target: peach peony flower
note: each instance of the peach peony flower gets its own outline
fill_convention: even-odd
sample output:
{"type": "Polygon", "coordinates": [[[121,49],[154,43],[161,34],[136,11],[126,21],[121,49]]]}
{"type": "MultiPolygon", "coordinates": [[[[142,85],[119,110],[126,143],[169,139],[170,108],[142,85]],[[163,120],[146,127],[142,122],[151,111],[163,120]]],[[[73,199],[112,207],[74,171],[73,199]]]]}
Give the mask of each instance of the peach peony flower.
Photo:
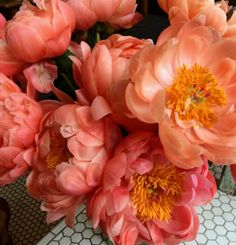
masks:
{"type": "Polygon", "coordinates": [[[9,49],[17,59],[32,63],[33,63],[45,58],[58,56],[64,53],[68,47],[75,24],[75,16],[73,11],[69,5],[60,0],[51,0],[45,2],[45,9],[41,9],[28,3],[26,0],[20,10],[16,14],[11,21],[9,21],[6,27],[6,39],[9,49]]]}
{"type": "Polygon", "coordinates": [[[166,155],[171,162],[182,168],[190,168],[199,166],[202,154],[206,155],[208,159],[215,163],[222,164],[230,164],[234,162],[236,157],[236,133],[235,94],[234,86],[235,80],[235,67],[236,53],[231,51],[236,48],[236,41],[230,39],[220,40],[217,34],[210,28],[198,25],[192,22],[185,25],[180,33],[176,37],[161,45],[153,47],[148,47],[140,51],[132,60],[130,66],[130,72],[131,82],[128,86],[126,92],[126,101],[129,108],[136,117],[141,120],[148,123],[159,122],[159,130],[160,138],[165,150],[166,155]]]}
{"type": "Polygon", "coordinates": [[[204,24],[216,30],[221,36],[229,38],[235,37],[236,30],[235,25],[236,21],[235,12],[232,7],[228,5],[228,1],[224,1],[224,0],[216,2],[216,4],[214,0],[185,0],[181,1],[165,0],[158,0],[159,4],[164,11],[168,13],[171,24],[171,26],[163,32],[170,32],[169,28],[173,31],[176,27],[180,26],[189,21],[195,18],[205,17],[205,22],[204,24]],[[175,25],[174,28],[172,25],[175,25]]]}
{"type": "Polygon", "coordinates": [[[32,148],[35,136],[38,131],[40,122],[42,115],[42,110],[39,104],[30,98],[25,94],[21,92],[20,88],[12,81],[2,74],[0,74],[0,186],[5,185],[14,181],[26,171],[30,162],[32,154],[32,148]]]}
{"type": "Polygon", "coordinates": [[[72,7],[76,14],[77,24],[77,28],[81,30],[86,30],[93,26],[97,22],[107,22],[113,27],[117,29],[122,28],[129,28],[139,22],[143,18],[140,14],[135,12],[137,5],[135,0],[93,0],[68,0],[67,3],[72,7]]]}
{"type": "Polygon", "coordinates": [[[132,118],[133,116],[129,111],[125,103],[125,89],[128,84],[129,74],[128,72],[129,68],[130,58],[136,54],[140,50],[144,47],[152,44],[152,40],[141,40],[137,38],[129,36],[124,36],[117,34],[113,34],[107,40],[103,40],[96,44],[96,45],[91,52],[84,42],[81,46],[83,55],[82,66],[78,68],[79,63],[77,67],[78,70],[76,74],[74,71],[74,76],[80,87],[84,88],[91,101],[98,95],[103,96],[106,100],[111,108],[112,113],[112,118],[119,123],[123,125],[130,130],[133,128],[143,128],[146,126],[137,120],[132,118]]]}
{"type": "Polygon", "coordinates": [[[104,169],[103,180],[103,184],[97,191],[88,203],[88,213],[93,219],[95,227],[100,224],[109,237],[115,244],[132,245],[142,241],[151,244],[176,244],[182,241],[191,241],[196,237],[199,221],[193,206],[206,204],[211,201],[216,191],[216,187],[214,179],[208,169],[207,161],[203,158],[201,160],[203,167],[186,170],[178,168],[166,159],[161,145],[157,135],[144,131],[131,134],[122,141],[117,147],[113,158],[108,161],[104,169]]]}
{"type": "Polygon", "coordinates": [[[88,106],[82,106],[74,104],[67,104],[47,114],[42,121],[41,128],[36,140],[36,149],[33,160],[32,167],[33,168],[27,181],[27,188],[33,197],[43,200],[42,209],[48,212],[47,221],[52,222],[66,215],[66,221],[68,225],[73,226],[73,219],[78,205],[82,203],[93,190],[99,185],[104,165],[120,136],[120,132],[112,122],[104,118],[97,121],[93,119],[88,106]]]}

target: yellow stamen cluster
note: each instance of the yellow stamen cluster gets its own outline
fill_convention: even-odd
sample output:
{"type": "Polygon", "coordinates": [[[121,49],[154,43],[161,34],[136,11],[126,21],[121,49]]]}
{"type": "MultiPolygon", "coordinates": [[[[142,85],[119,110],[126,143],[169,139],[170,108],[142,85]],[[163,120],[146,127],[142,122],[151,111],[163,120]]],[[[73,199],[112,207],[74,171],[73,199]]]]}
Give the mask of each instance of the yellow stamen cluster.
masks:
{"type": "Polygon", "coordinates": [[[179,69],[177,75],[170,87],[166,89],[167,95],[168,93],[167,107],[177,114],[180,119],[185,121],[194,120],[198,126],[206,127],[208,128],[212,126],[217,121],[217,117],[213,107],[217,106],[221,106],[226,104],[226,94],[225,89],[220,87],[215,77],[208,69],[197,64],[189,68],[185,64],[179,69]]]}
{"type": "Polygon", "coordinates": [[[171,165],[159,165],[161,166],[156,166],[149,172],[143,175],[136,174],[132,176],[132,180],[134,186],[130,192],[133,207],[136,212],[137,217],[142,220],[145,221],[151,220],[168,221],[171,219],[173,203],[178,199],[182,191],[182,183],[183,175],[175,166],[171,165]]]}

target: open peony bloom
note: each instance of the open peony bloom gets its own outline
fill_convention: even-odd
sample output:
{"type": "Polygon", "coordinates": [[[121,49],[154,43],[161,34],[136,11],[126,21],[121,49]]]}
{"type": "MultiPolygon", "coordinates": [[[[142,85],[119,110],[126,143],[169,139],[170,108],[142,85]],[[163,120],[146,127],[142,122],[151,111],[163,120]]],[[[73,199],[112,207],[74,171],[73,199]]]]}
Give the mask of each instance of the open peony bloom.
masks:
{"type": "Polygon", "coordinates": [[[232,7],[228,5],[228,1],[224,1],[224,0],[216,2],[216,4],[214,0],[185,0],[181,1],[167,0],[158,0],[159,5],[164,11],[168,13],[169,17],[171,23],[171,26],[166,29],[165,32],[173,32],[173,29],[175,29],[184,24],[184,22],[187,22],[193,19],[201,16],[205,16],[205,25],[210,27],[217,31],[221,35],[228,38],[235,37],[236,35],[236,16],[235,12],[232,7]]]}
{"type": "Polygon", "coordinates": [[[0,74],[0,186],[8,184],[14,181],[26,171],[30,162],[32,154],[32,147],[34,142],[34,138],[38,131],[40,122],[42,115],[42,110],[39,104],[30,98],[25,94],[21,92],[20,88],[12,81],[2,74],[0,74]]]}
{"type": "Polygon", "coordinates": [[[36,151],[34,155],[32,166],[33,169],[30,174],[27,181],[27,187],[32,196],[43,201],[42,209],[48,212],[47,222],[52,222],[66,215],[66,221],[68,225],[73,226],[73,219],[77,208],[95,188],[99,185],[104,166],[110,155],[121,134],[114,124],[107,119],[94,120],[90,112],[90,107],[73,104],[68,104],[61,106],[55,110],[48,113],[42,121],[41,128],[36,141],[36,151]]]}
{"type": "Polygon", "coordinates": [[[71,38],[71,34],[75,26],[75,16],[71,6],[60,0],[51,0],[49,1],[45,1],[45,8],[41,8],[32,5],[27,1],[24,2],[20,10],[16,14],[11,21],[9,21],[6,27],[6,40],[9,48],[13,55],[18,59],[26,62],[33,63],[45,58],[58,56],[64,53],[68,47],[71,38]]]}
{"type": "Polygon", "coordinates": [[[108,161],[104,169],[103,184],[97,191],[88,203],[88,214],[93,218],[94,226],[100,224],[109,237],[115,244],[126,245],[131,245],[142,242],[159,245],[166,244],[177,244],[182,241],[190,241],[194,239],[197,233],[199,224],[197,215],[193,206],[204,205],[211,201],[216,191],[216,187],[214,179],[208,169],[207,161],[202,157],[200,167],[187,170],[181,169],[172,164],[165,156],[161,145],[157,135],[144,131],[140,132],[131,134],[122,141],[117,147],[113,158],[108,161]]]}
{"type": "Polygon", "coordinates": [[[135,0],[77,0],[68,0],[67,3],[72,7],[76,14],[77,24],[77,28],[80,30],[86,30],[93,26],[97,22],[104,22],[109,23],[113,27],[117,29],[124,28],[129,28],[138,23],[142,18],[140,14],[135,12],[137,5],[135,0]]]}
{"type": "Polygon", "coordinates": [[[236,73],[235,66],[236,53],[230,51],[236,49],[236,41],[229,39],[220,40],[217,34],[210,28],[199,25],[195,22],[191,22],[186,24],[176,37],[171,39],[163,44],[141,50],[133,59],[130,64],[130,72],[131,82],[128,86],[126,92],[126,100],[128,107],[137,118],[148,123],[159,122],[159,133],[166,155],[172,163],[183,168],[190,168],[199,166],[201,157],[204,153],[208,159],[215,163],[222,164],[230,164],[235,162],[236,156],[236,132],[235,93],[235,77],[236,73]]]}
{"type": "Polygon", "coordinates": [[[129,68],[130,58],[147,45],[152,45],[152,40],[143,40],[129,36],[123,36],[115,33],[105,40],[98,42],[91,52],[85,44],[82,45],[83,61],[80,70],[81,75],[76,79],[79,85],[85,89],[91,101],[98,95],[103,96],[106,100],[111,108],[113,119],[126,126],[126,128],[134,128],[134,126],[141,128],[145,127],[144,124],[135,119],[130,119],[126,117],[132,118],[133,116],[129,111],[125,103],[125,90],[128,84],[129,76],[129,68]]]}

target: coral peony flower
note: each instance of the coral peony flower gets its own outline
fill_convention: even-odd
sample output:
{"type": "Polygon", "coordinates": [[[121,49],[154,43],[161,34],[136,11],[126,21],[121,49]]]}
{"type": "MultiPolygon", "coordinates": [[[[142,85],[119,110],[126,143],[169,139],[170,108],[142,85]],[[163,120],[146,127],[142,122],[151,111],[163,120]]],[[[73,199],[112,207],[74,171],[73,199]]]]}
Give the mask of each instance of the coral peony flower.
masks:
{"type": "Polygon", "coordinates": [[[73,11],[69,5],[62,1],[58,0],[52,0],[45,2],[45,9],[41,9],[28,3],[26,0],[20,10],[16,14],[11,21],[9,21],[6,27],[6,39],[9,49],[17,59],[32,63],[48,57],[54,57],[63,54],[66,50],[68,48],[71,37],[71,32],[73,31],[75,24],[75,16],[73,11]]]}
{"type": "Polygon", "coordinates": [[[130,245],[143,241],[149,244],[176,244],[182,241],[188,241],[192,240],[196,237],[199,221],[193,206],[203,205],[211,201],[216,191],[216,187],[214,179],[208,169],[207,161],[202,158],[202,167],[185,170],[179,168],[172,164],[165,156],[161,145],[157,135],[145,131],[131,134],[122,141],[116,149],[114,156],[106,165],[104,169],[103,184],[97,191],[88,203],[88,213],[93,219],[95,227],[100,224],[109,237],[115,244],[130,245]]]}
{"type": "Polygon", "coordinates": [[[125,103],[125,89],[128,84],[129,74],[128,72],[129,68],[130,58],[136,54],[140,50],[144,47],[152,44],[152,40],[142,40],[129,36],[124,36],[117,34],[113,34],[107,40],[103,40],[96,44],[96,45],[91,52],[85,44],[81,45],[83,56],[82,67],[79,68],[79,75],[74,73],[76,79],[78,84],[85,89],[91,101],[93,99],[98,95],[103,96],[111,107],[113,119],[124,125],[129,129],[134,128],[141,128],[146,127],[136,119],[128,118],[133,116],[129,111],[125,103]]]}
{"type": "Polygon", "coordinates": [[[135,0],[94,0],[68,0],[68,4],[73,8],[76,14],[77,22],[77,28],[81,30],[86,30],[93,26],[96,22],[100,21],[101,22],[105,22],[109,23],[112,27],[117,28],[129,28],[139,22],[143,18],[140,14],[135,12],[137,5],[135,0]]]}
{"type": "Polygon", "coordinates": [[[42,209],[48,212],[47,221],[52,222],[66,215],[66,221],[68,225],[73,226],[73,219],[78,205],[82,203],[93,190],[99,185],[104,165],[117,141],[119,140],[120,134],[118,128],[111,122],[107,119],[94,120],[90,112],[90,108],[86,106],[82,106],[74,104],[67,104],[47,114],[44,118],[42,122],[40,131],[36,141],[36,150],[31,168],[33,168],[27,181],[27,188],[33,197],[43,200],[42,209]]]}
{"type": "Polygon", "coordinates": [[[32,147],[34,142],[34,138],[38,131],[40,122],[42,115],[42,110],[39,104],[30,98],[25,94],[21,92],[20,88],[12,81],[2,74],[0,74],[0,186],[5,185],[14,181],[26,171],[30,162],[32,154],[32,147]]]}
{"type": "Polygon", "coordinates": [[[17,60],[11,53],[6,43],[5,38],[5,27],[7,22],[3,15],[0,14],[0,72],[3,73],[8,76],[11,76],[17,73],[22,70],[24,66],[24,62],[17,60]]]}
{"type": "Polygon", "coordinates": [[[176,37],[161,45],[145,48],[135,56],[130,65],[130,72],[131,82],[128,86],[126,92],[126,101],[129,108],[136,117],[141,120],[148,123],[159,122],[159,130],[161,141],[164,147],[167,157],[176,165],[183,168],[190,168],[199,166],[201,155],[205,154],[209,160],[215,163],[222,164],[230,164],[235,162],[236,154],[236,133],[235,94],[234,86],[235,80],[235,65],[236,53],[230,51],[236,49],[236,41],[229,39],[220,40],[217,34],[210,28],[198,25],[192,22],[185,25],[181,32],[176,37]]]}
{"type": "Polygon", "coordinates": [[[235,13],[231,6],[228,5],[228,1],[220,1],[216,2],[216,4],[214,0],[185,0],[181,1],[165,0],[158,0],[160,6],[164,11],[168,13],[171,24],[171,26],[164,32],[171,32],[169,29],[173,30],[184,24],[184,22],[187,22],[195,18],[199,18],[205,17],[205,22],[204,24],[214,29],[221,35],[228,38],[235,37],[235,24],[236,22],[235,13]],[[175,25],[174,28],[172,25],[175,25]]]}

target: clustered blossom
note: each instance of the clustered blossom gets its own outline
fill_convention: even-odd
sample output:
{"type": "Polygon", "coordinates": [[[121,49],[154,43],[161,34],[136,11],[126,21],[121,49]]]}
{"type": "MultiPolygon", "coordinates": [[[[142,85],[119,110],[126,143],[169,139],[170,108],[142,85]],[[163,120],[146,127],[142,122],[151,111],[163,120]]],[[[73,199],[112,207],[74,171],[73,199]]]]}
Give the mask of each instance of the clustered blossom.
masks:
{"type": "Polygon", "coordinates": [[[136,12],[137,2],[132,0],[39,0],[29,1],[25,0],[17,13],[8,21],[0,14],[0,187],[16,181],[18,177],[28,173],[26,186],[31,196],[41,201],[41,209],[47,212],[47,222],[52,222],[64,217],[67,225],[73,227],[77,208],[82,204],[86,204],[87,216],[93,220],[94,227],[100,226],[114,244],[121,245],[133,245],[143,243],[159,245],[167,244],[172,245],[194,240],[198,232],[199,222],[195,207],[209,204],[217,191],[215,180],[208,168],[208,160],[218,165],[230,165],[232,179],[236,182],[236,94],[235,90],[236,64],[236,15],[234,9],[224,0],[216,3],[212,0],[158,0],[159,5],[169,16],[170,26],[162,31],[155,44],[151,39],[141,39],[110,32],[122,28],[130,28],[143,18],[136,12]],[[100,41],[98,31],[101,26],[110,31],[108,37],[100,41]],[[88,36],[95,33],[97,38],[95,46],[90,46],[88,36]],[[59,66],[62,59],[67,59],[64,65],[59,66]]]}

